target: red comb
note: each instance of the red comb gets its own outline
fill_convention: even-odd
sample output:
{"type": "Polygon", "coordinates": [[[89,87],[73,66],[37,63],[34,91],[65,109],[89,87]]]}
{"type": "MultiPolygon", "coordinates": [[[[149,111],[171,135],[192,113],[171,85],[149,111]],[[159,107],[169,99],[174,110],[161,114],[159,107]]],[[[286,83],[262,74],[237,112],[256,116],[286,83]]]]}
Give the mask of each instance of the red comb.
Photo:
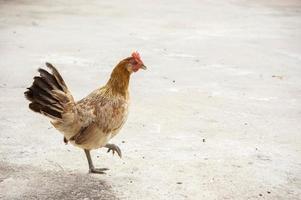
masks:
{"type": "Polygon", "coordinates": [[[136,51],[132,53],[132,57],[136,60],[141,62],[141,58],[139,53],[136,51]]]}

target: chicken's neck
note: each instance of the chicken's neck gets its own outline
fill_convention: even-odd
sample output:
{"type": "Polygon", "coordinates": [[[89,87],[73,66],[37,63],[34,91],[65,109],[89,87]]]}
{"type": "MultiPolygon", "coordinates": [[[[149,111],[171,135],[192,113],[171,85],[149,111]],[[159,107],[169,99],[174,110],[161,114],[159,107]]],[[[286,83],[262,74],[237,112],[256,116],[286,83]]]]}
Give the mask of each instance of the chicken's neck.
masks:
{"type": "Polygon", "coordinates": [[[126,68],[122,66],[117,66],[113,71],[109,80],[106,85],[107,89],[114,95],[115,94],[123,95],[121,96],[127,97],[128,93],[129,82],[130,78],[130,74],[126,68]]]}

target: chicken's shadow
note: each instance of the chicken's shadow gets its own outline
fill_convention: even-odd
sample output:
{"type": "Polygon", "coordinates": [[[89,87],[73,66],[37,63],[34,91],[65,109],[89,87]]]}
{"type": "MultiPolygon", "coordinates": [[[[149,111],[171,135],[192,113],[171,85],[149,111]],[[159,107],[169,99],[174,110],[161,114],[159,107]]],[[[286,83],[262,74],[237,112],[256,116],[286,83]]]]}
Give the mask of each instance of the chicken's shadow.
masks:
{"type": "Polygon", "coordinates": [[[0,199],[102,199],[113,200],[118,199],[114,194],[111,187],[98,177],[92,176],[89,174],[85,174],[63,171],[55,171],[43,170],[39,168],[26,165],[17,165],[4,162],[0,162],[0,199]]]}

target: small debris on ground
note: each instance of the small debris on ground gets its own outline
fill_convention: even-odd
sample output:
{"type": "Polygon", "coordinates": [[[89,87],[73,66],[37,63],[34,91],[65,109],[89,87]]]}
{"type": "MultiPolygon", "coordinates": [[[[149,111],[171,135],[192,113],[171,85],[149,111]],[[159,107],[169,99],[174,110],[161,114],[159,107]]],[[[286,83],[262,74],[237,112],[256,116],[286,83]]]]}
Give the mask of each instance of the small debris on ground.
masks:
{"type": "Polygon", "coordinates": [[[31,24],[33,25],[31,26],[38,26],[38,24],[37,23],[33,21],[31,24]]]}
{"type": "Polygon", "coordinates": [[[177,184],[182,184],[182,182],[177,182],[177,184]]]}
{"type": "Polygon", "coordinates": [[[204,139],[201,140],[204,142],[206,142],[206,140],[204,139]]]}
{"type": "Polygon", "coordinates": [[[273,78],[277,78],[281,80],[283,79],[283,76],[276,75],[272,75],[273,78]]]}

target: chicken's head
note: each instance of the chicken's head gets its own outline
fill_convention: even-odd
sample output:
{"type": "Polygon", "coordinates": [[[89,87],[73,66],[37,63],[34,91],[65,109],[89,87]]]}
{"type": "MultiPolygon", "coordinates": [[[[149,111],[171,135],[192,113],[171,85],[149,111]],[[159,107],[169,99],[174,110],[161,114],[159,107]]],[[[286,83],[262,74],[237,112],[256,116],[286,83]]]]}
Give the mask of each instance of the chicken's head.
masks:
{"type": "Polygon", "coordinates": [[[140,56],[138,52],[133,52],[131,56],[127,59],[128,61],[127,69],[130,73],[132,72],[136,72],[140,69],[144,69],[145,70],[147,69],[143,62],[142,61],[140,56]]]}

